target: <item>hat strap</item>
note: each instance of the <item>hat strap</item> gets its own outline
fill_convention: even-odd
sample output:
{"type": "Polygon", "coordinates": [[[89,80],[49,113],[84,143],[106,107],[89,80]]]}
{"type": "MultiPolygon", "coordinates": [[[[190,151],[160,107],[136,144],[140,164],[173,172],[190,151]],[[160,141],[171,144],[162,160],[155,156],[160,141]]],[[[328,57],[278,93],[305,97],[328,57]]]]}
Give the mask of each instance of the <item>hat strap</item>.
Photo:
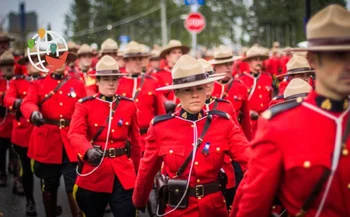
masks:
{"type": "Polygon", "coordinates": [[[310,47],[314,46],[331,45],[349,45],[350,43],[350,38],[348,37],[346,38],[324,38],[308,39],[308,46],[310,47]]]}
{"type": "Polygon", "coordinates": [[[201,73],[203,74],[198,74],[194,75],[181,78],[173,79],[173,82],[174,86],[176,84],[181,84],[193,82],[206,79],[208,78],[208,74],[206,73],[201,73]]]}
{"type": "Polygon", "coordinates": [[[310,71],[313,69],[309,67],[302,67],[304,68],[299,68],[288,70],[287,73],[293,73],[305,71],[310,71]]]}

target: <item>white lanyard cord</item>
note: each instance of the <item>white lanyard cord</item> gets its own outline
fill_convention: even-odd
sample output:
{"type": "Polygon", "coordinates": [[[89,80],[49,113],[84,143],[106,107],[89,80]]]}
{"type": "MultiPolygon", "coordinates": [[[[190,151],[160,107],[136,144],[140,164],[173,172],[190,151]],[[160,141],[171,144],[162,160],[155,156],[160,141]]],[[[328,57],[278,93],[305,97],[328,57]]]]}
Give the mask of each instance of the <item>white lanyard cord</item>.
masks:
{"type": "Polygon", "coordinates": [[[137,78],[133,78],[134,83],[133,81],[133,87],[132,98],[134,98],[137,88],[137,78]]]}
{"type": "Polygon", "coordinates": [[[319,206],[316,214],[315,217],[319,217],[321,213],[328,195],[334,176],[336,170],[339,162],[340,155],[342,144],[341,138],[342,134],[342,124],[344,116],[346,115],[349,110],[349,108],[341,114],[338,118],[333,116],[317,107],[306,102],[303,102],[302,105],[318,113],[331,119],[335,121],[336,125],[336,132],[334,148],[332,159],[331,171],[330,176],[327,182],[324,194],[323,195],[321,202],[319,206]]]}
{"type": "Polygon", "coordinates": [[[255,91],[257,83],[257,78],[253,77],[254,81],[253,80],[253,85],[248,97],[248,100],[250,100],[255,91]]]}

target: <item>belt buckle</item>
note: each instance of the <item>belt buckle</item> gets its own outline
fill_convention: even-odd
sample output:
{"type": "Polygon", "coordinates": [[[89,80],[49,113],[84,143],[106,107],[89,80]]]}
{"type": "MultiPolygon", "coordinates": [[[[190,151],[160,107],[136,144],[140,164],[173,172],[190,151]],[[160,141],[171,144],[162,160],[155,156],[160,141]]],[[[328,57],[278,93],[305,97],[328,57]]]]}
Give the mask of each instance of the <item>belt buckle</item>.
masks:
{"type": "Polygon", "coordinates": [[[64,119],[59,119],[59,128],[61,129],[65,127],[66,125],[66,120],[64,119]]]}
{"type": "Polygon", "coordinates": [[[205,193],[204,192],[204,186],[202,185],[196,185],[195,187],[195,191],[196,197],[203,197],[205,193]]]}
{"type": "Polygon", "coordinates": [[[116,153],[115,148],[112,148],[108,149],[109,156],[110,158],[114,158],[116,155],[116,153]]]}

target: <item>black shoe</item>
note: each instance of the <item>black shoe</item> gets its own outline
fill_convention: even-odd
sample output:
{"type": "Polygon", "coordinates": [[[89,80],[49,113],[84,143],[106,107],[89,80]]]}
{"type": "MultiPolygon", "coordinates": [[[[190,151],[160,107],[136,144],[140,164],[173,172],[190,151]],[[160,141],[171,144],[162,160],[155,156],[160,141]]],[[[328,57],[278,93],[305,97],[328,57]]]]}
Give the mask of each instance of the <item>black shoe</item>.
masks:
{"type": "Polygon", "coordinates": [[[7,175],[0,175],[0,187],[6,187],[7,185],[7,175]]]}
{"type": "Polygon", "coordinates": [[[35,204],[33,201],[29,201],[26,205],[26,216],[37,216],[37,214],[35,204]]]}
{"type": "Polygon", "coordinates": [[[21,179],[15,179],[15,181],[13,183],[12,193],[15,194],[19,195],[20,196],[24,196],[25,194],[22,182],[21,183],[21,179]]]}
{"type": "Polygon", "coordinates": [[[61,206],[59,204],[56,208],[56,215],[59,216],[62,214],[63,210],[61,206]]]}

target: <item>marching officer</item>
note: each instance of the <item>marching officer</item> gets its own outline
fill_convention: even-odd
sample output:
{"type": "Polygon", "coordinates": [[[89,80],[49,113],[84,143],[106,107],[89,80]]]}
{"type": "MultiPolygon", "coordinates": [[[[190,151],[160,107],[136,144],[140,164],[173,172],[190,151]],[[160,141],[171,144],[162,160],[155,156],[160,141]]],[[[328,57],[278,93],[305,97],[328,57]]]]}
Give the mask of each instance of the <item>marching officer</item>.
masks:
{"type": "Polygon", "coordinates": [[[107,38],[106,40],[102,42],[100,50],[100,57],[103,57],[104,55],[108,55],[112,57],[116,60],[118,59],[118,45],[116,41],[110,38],[107,38]]]}
{"type": "Polygon", "coordinates": [[[74,114],[72,118],[69,134],[70,143],[74,148],[81,162],[79,166],[78,177],[76,183],[78,187],[76,194],[76,199],[79,206],[87,217],[96,217],[103,216],[106,205],[109,204],[115,217],[124,217],[135,216],[135,209],[132,203],[131,198],[141,155],[141,150],[140,137],[136,105],[132,99],[117,95],[118,77],[124,75],[119,72],[117,61],[110,56],[106,55],[101,58],[96,66],[96,70],[97,84],[99,87],[99,93],[82,99],[76,104],[74,114]]]}
{"type": "MultiPolygon", "coordinates": [[[[13,147],[18,155],[21,163],[22,173],[22,177],[23,187],[26,198],[26,216],[37,216],[34,197],[33,192],[34,185],[33,184],[33,174],[31,168],[30,159],[27,155],[30,137],[33,129],[33,125],[31,124],[29,119],[25,119],[21,113],[20,108],[23,98],[27,95],[30,83],[38,79],[42,78],[41,72],[32,66],[28,58],[27,52],[25,56],[21,58],[16,62],[22,66],[26,66],[28,75],[17,75],[10,81],[10,85],[4,100],[5,106],[15,113],[15,118],[13,122],[11,141],[14,146],[13,147]]],[[[37,56],[32,57],[33,62],[37,62],[37,56]]],[[[32,48],[31,51],[35,52],[37,48],[32,48]]]]}
{"type": "Polygon", "coordinates": [[[149,59],[150,66],[149,69],[148,74],[152,76],[154,76],[154,74],[160,71],[160,51],[155,49],[153,49],[150,54],[151,55],[149,59]]]}
{"type": "MultiPolygon", "coordinates": [[[[14,58],[11,52],[9,50],[4,52],[0,57],[0,70],[1,74],[0,83],[0,187],[4,187],[7,186],[6,157],[7,150],[11,147],[12,122],[14,118],[13,114],[5,107],[4,102],[4,98],[9,87],[10,81],[14,74],[14,58]]],[[[16,194],[18,183],[14,182],[13,189],[16,194]]],[[[20,190],[22,189],[17,189],[20,190]]]]}
{"type": "Polygon", "coordinates": [[[262,61],[268,58],[268,56],[264,54],[262,48],[256,46],[252,46],[247,52],[247,57],[241,61],[249,63],[250,72],[243,72],[239,77],[240,80],[243,81],[248,88],[248,98],[249,102],[250,116],[252,120],[252,133],[253,138],[256,130],[256,121],[259,115],[269,107],[269,102],[271,101],[273,92],[272,83],[272,79],[271,75],[262,71],[262,61]]]}
{"type": "MultiPolygon", "coordinates": [[[[172,84],[172,80],[171,71],[174,66],[181,56],[188,53],[189,51],[189,47],[182,45],[181,41],[175,40],[170,40],[168,44],[162,49],[160,54],[160,58],[166,60],[166,66],[158,72],[152,75],[157,78],[159,82],[160,86],[166,86],[172,84]]],[[[173,92],[174,91],[162,91],[162,93],[166,99],[172,101],[173,103],[177,103],[176,98],[173,92]]]]}
{"type": "Polygon", "coordinates": [[[142,51],[142,47],[136,42],[130,42],[125,48],[124,52],[125,68],[125,76],[120,79],[117,91],[119,95],[130,98],[134,100],[139,111],[139,122],[141,138],[142,148],[142,152],[144,151],[145,143],[145,139],[148,129],[150,121],[157,115],[165,114],[165,110],[163,102],[160,93],[155,90],[159,87],[158,81],[149,75],[141,73],[142,69],[142,61],[144,54],[142,51]]]}
{"type": "Polygon", "coordinates": [[[254,141],[251,146],[254,153],[250,161],[250,166],[238,190],[234,203],[234,212],[229,216],[234,217],[269,216],[274,199],[277,195],[281,203],[286,209],[287,216],[320,217],[330,217],[349,216],[350,210],[350,175],[349,171],[350,157],[349,123],[350,64],[350,12],[338,5],[330,5],[317,13],[310,19],[306,27],[308,47],[303,49],[308,51],[307,58],[316,75],[316,87],[304,100],[298,99],[266,111],[259,120],[259,128],[254,141]]]}
{"type": "Polygon", "coordinates": [[[208,62],[214,66],[214,71],[218,74],[224,73],[227,75],[222,79],[215,82],[214,85],[213,96],[217,98],[227,100],[231,102],[236,112],[238,121],[241,125],[243,131],[248,140],[252,139],[251,138],[251,126],[249,114],[248,99],[247,88],[245,84],[241,81],[232,77],[232,64],[235,60],[233,53],[231,49],[222,45],[215,49],[214,54],[214,59],[208,62]]]}
{"type": "MultiPolygon", "coordinates": [[[[35,160],[34,169],[34,174],[41,179],[43,201],[47,217],[56,216],[57,190],[59,186],[60,178],[63,174],[71,212],[74,217],[81,216],[81,213],[74,199],[72,194],[76,176],[75,170],[77,163],[76,153],[70,145],[67,136],[72,115],[74,111],[74,106],[78,99],[86,96],[85,88],[83,82],[75,76],[71,77],[65,69],[66,64],[64,63],[54,71],[50,71],[48,75],[43,79],[39,79],[31,83],[28,92],[23,101],[20,109],[25,119],[28,119],[35,126],[32,132],[28,149],[28,157],[35,160]]],[[[67,57],[65,62],[70,62],[76,59],[75,55],[68,52],[60,53],[60,58],[67,57]]]]}
{"type": "Polygon", "coordinates": [[[139,168],[133,196],[133,203],[137,209],[143,210],[146,205],[153,183],[155,175],[160,169],[163,162],[163,170],[166,176],[166,184],[164,188],[168,190],[168,196],[161,201],[166,204],[164,216],[189,216],[193,217],[202,216],[228,216],[218,177],[223,163],[225,152],[234,159],[245,165],[249,157],[248,143],[238,127],[227,113],[216,110],[211,111],[207,114],[203,109],[206,98],[206,84],[223,78],[219,76],[209,78],[202,65],[196,60],[188,55],[183,55],[174,66],[172,73],[173,84],[159,89],[160,90],[174,90],[181,103],[181,110],[175,113],[155,117],[148,133],[146,149],[139,168]]]}

